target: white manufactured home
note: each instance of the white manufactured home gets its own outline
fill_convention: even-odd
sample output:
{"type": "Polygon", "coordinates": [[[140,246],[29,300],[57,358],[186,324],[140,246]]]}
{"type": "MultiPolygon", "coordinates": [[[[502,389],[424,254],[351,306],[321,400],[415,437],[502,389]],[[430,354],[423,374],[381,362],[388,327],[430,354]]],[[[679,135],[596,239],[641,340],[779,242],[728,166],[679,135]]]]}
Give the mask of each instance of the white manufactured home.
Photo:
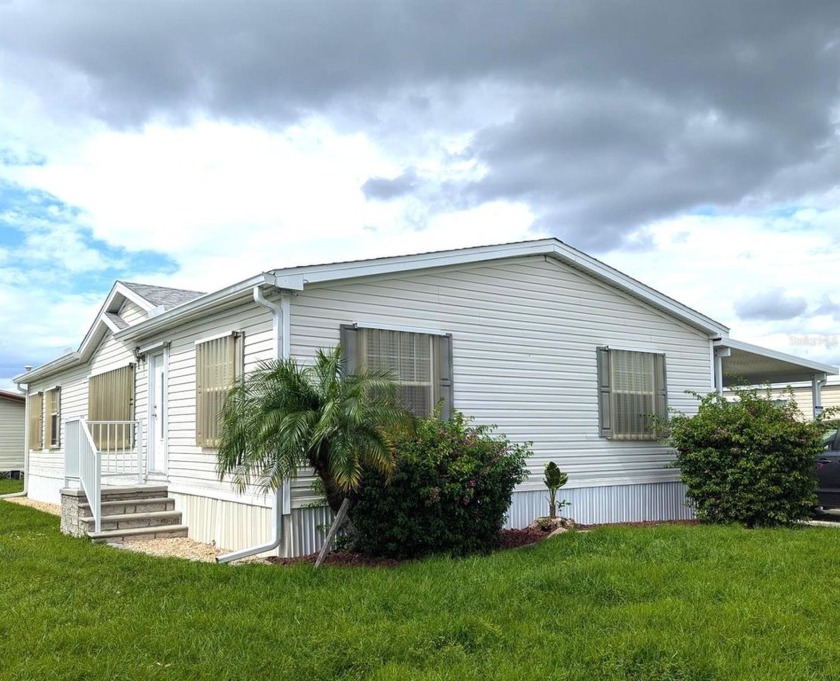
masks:
{"type": "Polygon", "coordinates": [[[116,282],[79,350],[15,378],[28,393],[28,495],[57,503],[63,490],[81,489],[100,518],[108,518],[108,492],[127,484],[170,497],[161,514],[190,537],[233,550],[272,546],[283,556],[316,551],[330,517],[305,474],[268,497],[253,489],[241,494],[217,476],[215,444],[220,398],[238,377],[264,360],[282,356],[309,362],[318,348],[335,346],[344,335],[354,362],[394,369],[408,406],[418,414],[429,414],[439,399],[481,423],[495,424],[513,441],[532,441],[531,476],[515,492],[508,523],[522,527],[545,512],[546,496],[541,480],[544,463],[554,460],[570,477],[562,496],[572,502],[571,515],[583,523],[687,518],[690,514],[669,451],[654,439],[649,416],[673,408],[690,412],[697,406],[687,390],[703,393],[723,388],[728,371],[747,377],[771,374],[781,381],[806,380],[816,385],[836,368],[729,340],[728,328],[557,240],[547,240],[271,271],[207,294],[116,282]]]}
{"type": "Polygon", "coordinates": [[[24,470],[25,458],[25,396],[18,393],[0,390],[0,473],[18,472],[24,470]]]}

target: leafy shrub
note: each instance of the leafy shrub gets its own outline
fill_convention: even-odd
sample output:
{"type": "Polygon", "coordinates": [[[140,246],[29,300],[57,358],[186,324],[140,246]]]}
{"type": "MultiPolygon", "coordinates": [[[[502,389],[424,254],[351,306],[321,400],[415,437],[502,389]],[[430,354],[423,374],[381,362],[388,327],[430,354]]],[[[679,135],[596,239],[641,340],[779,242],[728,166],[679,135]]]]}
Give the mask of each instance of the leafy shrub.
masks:
{"type": "Polygon", "coordinates": [[[400,558],[411,558],[435,553],[464,554],[489,551],[496,547],[515,485],[527,476],[525,461],[531,452],[528,445],[510,443],[506,437],[495,433],[491,427],[471,425],[460,412],[455,412],[447,422],[434,418],[419,420],[414,430],[396,434],[397,462],[390,479],[380,471],[366,470],[359,490],[353,494],[352,520],[355,527],[357,550],[370,555],[400,558]]]}
{"type": "Polygon", "coordinates": [[[677,451],[674,466],[681,470],[681,479],[687,488],[687,496],[699,519],[714,522],[739,522],[749,527],[788,524],[809,517],[816,502],[815,460],[823,449],[821,439],[825,427],[822,420],[805,421],[793,400],[781,405],[754,389],[736,389],[737,400],[731,401],[715,393],[704,396],[695,395],[701,403],[696,416],[674,415],[667,425],[667,443],[677,451]]]}

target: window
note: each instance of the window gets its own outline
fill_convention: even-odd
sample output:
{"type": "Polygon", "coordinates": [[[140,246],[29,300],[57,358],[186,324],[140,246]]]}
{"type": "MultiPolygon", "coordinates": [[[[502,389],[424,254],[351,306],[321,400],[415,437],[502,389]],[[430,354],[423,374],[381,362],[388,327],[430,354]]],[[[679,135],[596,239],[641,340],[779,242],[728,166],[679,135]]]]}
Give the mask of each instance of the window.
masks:
{"type": "Polygon", "coordinates": [[[204,447],[216,447],[218,443],[220,419],[227,394],[242,374],[242,359],[243,338],[240,333],[234,333],[226,336],[196,343],[196,445],[204,447]]]}
{"type": "Polygon", "coordinates": [[[34,393],[29,396],[29,441],[28,445],[30,450],[42,450],[43,420],[43,393],[34,393]]]}
{"type": "Polygon", "coordinates": [[[667,389],[664,354],[598,348],[598,360],[600,428],[602,437],[619,440],[655,440],[656,436],[653,429],[653,417],[667,418],[667,389]]]}
{"type": "Polygon", "coordinates": [[[91,377],[88,382],[88,418],[93,438],[98,448],[111,450],[122,449],[130,445],[132,428],[124,425],[114,425],[113,422],[130,422],[133,418],[135,386],[135,364],[130,364],[124,367],[91,377]]]}
{"type": "Polygon", "coordinates": [[[45,393],[45,426],[46,430],[44,439],[46,446],[50,449],[60,449],[60,387],[55,387],[45,393]]]}
{"type": "Polygon", "coordinates": [[[348,370],[353,371],[359,368],[371,371],[389,370],[399,384],[402,403],[406,409],[417,416],[426,417],[432,415],[438,402],[442,402],[441,416],[448,419],[452,406],[451,346],[451,336],[436,335],[405,331],[345,326],[340,329],[348,370]]]}

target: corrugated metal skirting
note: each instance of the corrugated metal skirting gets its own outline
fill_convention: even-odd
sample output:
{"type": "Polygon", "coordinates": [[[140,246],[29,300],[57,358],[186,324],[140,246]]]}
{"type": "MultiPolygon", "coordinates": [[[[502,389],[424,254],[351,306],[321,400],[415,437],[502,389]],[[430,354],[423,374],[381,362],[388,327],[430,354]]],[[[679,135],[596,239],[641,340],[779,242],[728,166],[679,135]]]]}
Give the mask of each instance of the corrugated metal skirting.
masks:
{"type": "Polygon", "coordinates": [[[283,555],[288,556],[297,556],[308,555],[318,551],[323,544],[332,521],[333,516],[329,508],[325,506],[294,509],[291,516],[291,528],[288,522],[284,522],[283,555]]]}
{"type": "MultiPolygon", "coordinates": [[[[557,498],[570,501],[572,505],[562,510],[562,515],[574,518],[578,523],[587,524],[689,519],[694,517],[691,509],[685,505],[685,487],[679,482],[657,483],[583,488],[561,489],[557,498]]],[[[284,533],[284,555],[295,556],[311,554],[320,548],[333,517],[327,507],[294,509],[292,531],[284,533]]],[[[546,491],[529,492],[518,492],[514,494],[506,528],[520,528],[529,525],[535,518],[548,515],[548,495],[546,491]]]]}
{"type": "MultiPolygon", "coordinates": [[[[558,501],[566,499],[572,505],[563,509],[561,515],[574,518],[576,522],[584,524],[689,519],[694,517],[691,509],[686,506],[684,484],[676,482],[641,484],[583,488],[559,489],[558,501]]],[[[515,492],[506,527],[521,528],[530,524],[535,518],[548,515],[548,491],[515,492]]]]}

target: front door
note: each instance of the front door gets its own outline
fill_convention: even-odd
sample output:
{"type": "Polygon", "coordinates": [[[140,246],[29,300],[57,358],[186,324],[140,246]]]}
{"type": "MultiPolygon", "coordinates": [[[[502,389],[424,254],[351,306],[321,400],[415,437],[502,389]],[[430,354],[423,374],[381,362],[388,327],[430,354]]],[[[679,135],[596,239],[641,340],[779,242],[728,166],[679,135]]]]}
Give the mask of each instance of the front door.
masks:
{"type": "Polygon", "coordinates": [[[147,450],[148,454],[147,466],[149,474],[166,474],[167,463],[166,438],[167,425],[166,420],[166,382],[165,359],[164,353],[149,355],[149,389],[148,440],[147,450]]]}

